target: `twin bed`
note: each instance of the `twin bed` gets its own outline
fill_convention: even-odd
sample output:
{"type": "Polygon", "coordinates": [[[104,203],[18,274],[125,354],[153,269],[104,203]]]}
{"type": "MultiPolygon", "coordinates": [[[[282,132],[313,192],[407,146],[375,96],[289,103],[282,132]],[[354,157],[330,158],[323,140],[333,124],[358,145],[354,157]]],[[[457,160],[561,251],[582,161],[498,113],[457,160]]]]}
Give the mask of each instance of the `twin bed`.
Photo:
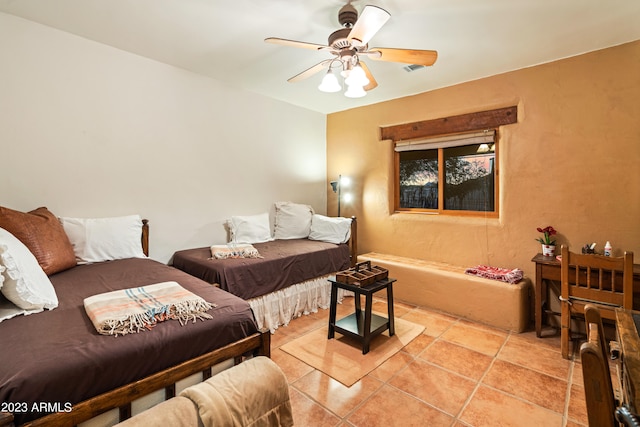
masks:
{"type": "MultiPolygon", "coordinates": [[[[19,316],[0,322],[1,361],[0,368],[0,426],[13,422],[17,425],[76,425],[110,411],[117,410],[119,420],[132,415],[132,402],[163,388],[166,400],[176,394],[176,382],[200,374],[200,381],[212,375],[212,366],[231,359],[233,364],[241,362],[245,357],[270,354],[270,329],[289,321],[257,321],[255,304],[280,293],[276,306],[282,306],[282,292],[294,291],[297,307],[292,311],[309,309],[309,305],[300,303],[300,288],[305,293],[324,292],[327,275],[348,267],[355,258],[356,239],[354,218],[349,245],[309,241],[305,239],[269,242],[255,245],[264,258],[211,261],[209,247],[176,252],[172,267],[146,258],[130,258],[80,265],[49,275],[60,303],[56,309],[26,316],[19,316]],[[99,335],[85,312],[83,300],[90,296],[119,289],[148,285],[171,280],[216,306],[206,312],[213,318],[182,324],[175,321],[160,322],[150,331],[114,337],[99,335]],[[309,291],[309,283],[314,281],[322,284],[309,291]]],[[[148,255],[148,226],[144,223],[142,245],[148,255]]]]}
{"type": "MultiPolygon", "coordinates": [[[[273,333],[280,325],[287,325],[291,319],[316,311],[320,308],[327,309],[330,304],[330,286],[328,280],[330,276],[353,265],[357,258],[357,227],[356,218],[352,216],[350,224],[350,237],[348,242],[339,244],[307,239],[278,239],[253,245],[262,257],[258,258],[212,259],[210,247],[206,247],[177,251],[173,257],[173,266],[248,301],[254,313],[259,328],[268,329],[273,333]]],[[[347,292],[341,292],[339,296],[340,301],[347,292]]]]}

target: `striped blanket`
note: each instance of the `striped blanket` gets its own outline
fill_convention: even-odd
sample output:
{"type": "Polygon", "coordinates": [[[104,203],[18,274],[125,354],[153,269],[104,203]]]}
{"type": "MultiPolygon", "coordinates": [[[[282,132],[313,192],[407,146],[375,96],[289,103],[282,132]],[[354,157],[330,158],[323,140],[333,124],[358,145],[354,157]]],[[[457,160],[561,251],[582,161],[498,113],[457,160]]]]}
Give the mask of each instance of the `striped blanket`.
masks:
{"type": "Polygon", "coordinates": [[[213,318],[206,311],[216,306],[187,290],[175,282],[171,281],[134,288],[119,290],[100,294],[89,297],[84,300],[85,310],[99,334],[107,335],[125,335],[131,333],[137,333],[152,328],[159,322],[172,319],[179,320],[182,326],[192,319],[194,323],[198,319],[202,320],[213,318]]]}
{"type": "Polygon", "coordinates": [[[214,245],[210,247],[212,255],[211,259],[246,258],[262,258],[262,257],[254,246],[250,244],[233,244],[231,243],[227,245],[214,245]]]}

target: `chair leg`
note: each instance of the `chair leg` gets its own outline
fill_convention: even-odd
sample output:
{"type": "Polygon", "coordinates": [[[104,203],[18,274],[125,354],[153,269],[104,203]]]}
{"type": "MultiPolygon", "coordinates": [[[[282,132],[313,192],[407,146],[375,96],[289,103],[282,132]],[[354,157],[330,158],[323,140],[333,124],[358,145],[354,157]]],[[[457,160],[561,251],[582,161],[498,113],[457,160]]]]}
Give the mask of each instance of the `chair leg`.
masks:
{"type": "Polygon", "coordinates": [[[561,328],[561,345],[562,357],[566,359],[569,359],[569,339],[570,341],[569,333],[568,329],[563,325],[561,328]]]}
{"type": "Polygon", "coordinates": [[[571,316],[570,309],[567,302],[562,302],[561,325],[561,347],[562,357],[569,360],[569,346],[571,338],[571,316]]]}

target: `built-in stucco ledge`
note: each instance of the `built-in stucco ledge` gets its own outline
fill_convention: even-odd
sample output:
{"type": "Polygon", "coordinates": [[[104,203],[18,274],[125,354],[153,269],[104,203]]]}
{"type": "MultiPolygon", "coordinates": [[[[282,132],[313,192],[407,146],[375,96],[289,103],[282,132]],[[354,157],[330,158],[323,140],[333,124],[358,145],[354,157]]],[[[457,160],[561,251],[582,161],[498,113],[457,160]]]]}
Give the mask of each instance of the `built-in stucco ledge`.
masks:
{"type": "Polygon", "coordinates": [[[358,256],[358,262],[371,261],[372,265],[376,265],[389,269],[389,276],[396,279],[393,290],[395,300],[435,309],[484,324],[509,331],[522,332],[527,329],[529,321],[529,295],[532,288],[530,279],[526,278],[516,284],[512,284],[470,275],[464,273],[465,268],[445,264],[372,252],[358,256]]]}

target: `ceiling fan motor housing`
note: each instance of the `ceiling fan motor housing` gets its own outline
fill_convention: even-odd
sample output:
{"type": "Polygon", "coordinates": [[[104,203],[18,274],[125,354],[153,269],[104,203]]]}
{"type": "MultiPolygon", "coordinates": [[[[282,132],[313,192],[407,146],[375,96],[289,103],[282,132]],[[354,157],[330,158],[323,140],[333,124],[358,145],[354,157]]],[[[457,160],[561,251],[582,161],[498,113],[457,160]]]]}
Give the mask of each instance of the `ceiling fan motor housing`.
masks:
{"type": "Polygon", "coordinates": [[[347,48],[351,46],[351,44],[347,38],[351,31],[351,30],[347,28],[343,28],[334,32],[329,36],[328,41],[328,45],[335,49],[340,50],[344,48],[347,48]]]}

